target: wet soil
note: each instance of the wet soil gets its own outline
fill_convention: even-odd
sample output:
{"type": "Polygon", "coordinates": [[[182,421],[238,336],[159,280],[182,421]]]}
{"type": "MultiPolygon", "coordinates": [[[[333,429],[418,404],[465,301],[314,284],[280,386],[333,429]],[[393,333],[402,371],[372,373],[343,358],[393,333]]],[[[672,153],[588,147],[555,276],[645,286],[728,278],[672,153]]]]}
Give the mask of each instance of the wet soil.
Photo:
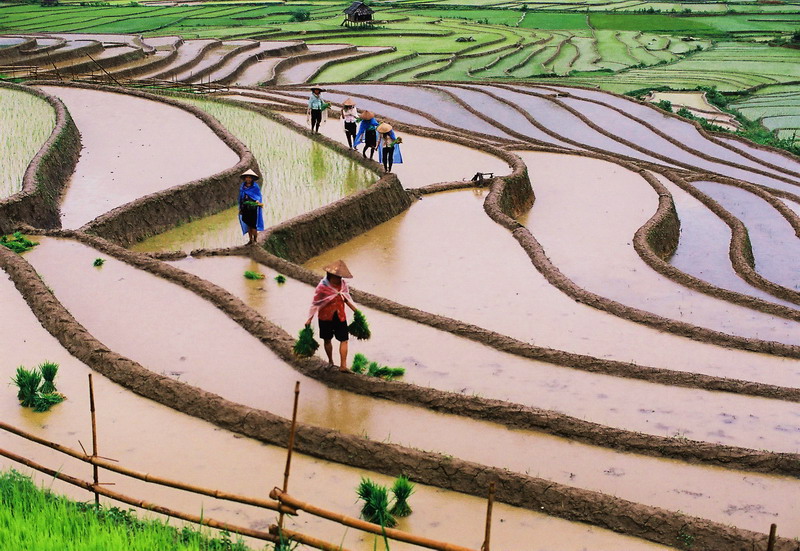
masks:
{"type": "Polygon", "coordinates": [[[790,386],[800,385],[800,361],[728,349],[667,334],[577,303],[550,285],[532,266],[528,257],[509,233],[486,216],[482,208],[483,192],[468,190],[426,196],[406,213],[306,263],[307,267],[318,270],[332,260],[344,259],[353,273],[359,275],[359,288],[423,310],[461,320],[542,346],[657,367],[790,386]],[[668,357],[662,350],[670,350],[668,357]]]}
{"type": "Polygon", "coordinates": [[[80,159],[64,196],[61,207],[63,227],[77,228],[109,210],[145,195],[219,172],[237,163],[238,156],[204,124],[190,113],[160,103],[126,95],[85,89],[44,86],[43,90],[60,98],[66,104],[80,131],[83,148],[80,159]]]}
{"type": "Polygon", "coordinates": [[[245,405],[263,408],[285,417],[289,412],[292,381],[301,380],[305,396],[300,412],[300,421],[383,442],[394,442],[432,450],[479,463],[617,495],[631,500],[754,529],[761,527],[766,503],[771,503],[767,514],[789,519],[795,505],[788,496],[797,491],[795,480],[689,465],[674,461],[624,454],[526,431],[510,430],[493,425],[345,393],[325,387],[315,381],[298,375],[256,340],[211,305],[182,288],[110,259],[100,270],[92,266],[95,250],[71,241],[43,237],[42,244],[26,256],[71,313],[105,344],[156,372],[175,377],[245,405]],[[473,435],[480,435],[484,447],[472,446],[473,435]],[[653,470],[663,473],[663,478],[652,481],[653,470]],[[89,304],[83,299],[90,291],[94,299],[89,304]],[[703,500],[698,500],[695,489],[702,488],[703,500]],[[749,505],[754,503],[762,506],[755,512],[749,505]],[[195,321],[180,324],[178,319],[195,321]]]}
{"type": "Polygon", "coordinates": [[[795,322],[736,305],[687,288],[648,268],[633,248],[631,241],[634,234],[657,211],[658,194],[641,175],[605,161],[551,153],[522,153],[522,157],[528,166],[536,166],[538,171],[530,177],[537,199],[525,222],[550,259],[564,275],[585,289],[621,303],[666,317],[734,335],[800,345],[800,326],[795,322]]]}
{"type": "MultiPolygon", "coordinates": [[[[273,486],[281,484],[285,462],[285,450],[224,431],[212,425],[136,395],[95,373],[94,382],[98,417],[99,449],[102,455],[119,460],[123,466],[151,474],[264,499],[273,486]]],[[[59,363],[58,387],[69,399],[47,413],[37,414],[19,405],[11,388],[0,395],[0,415],[6,423],[76,449],[91,446],[87,381],[89,368],[71,356],[40,325],[5,275],[0,273],[0,300],[9,316],[0,317],[0,352],[9,365],[36,365],[45,359],[59,363]]],[[[492,541],[500,548],[511,549],[518,541],[537,542],[530,548],[543,551],[557,545],[561,549],[579,551],[589,545],[594,549],[611,551],[615,549],[653,550],[666,548],[581,523],[576,523],[497,503],[492,541]]],[[[484,500],[418,484],[410,503],[416,512],[399,525],[415,533],[474,547],[479,546],[483,530],[474,521],[485,513],[484,500]]],[[[318,460],[302,454],[293,455],[290,494],[321,506],[353,516],[359,516],[354,491],[362,475],[385,484],[392,480],[383,475],[318,460]]],[[[101,471],[101,481],[115,483],[113,490],[181,510],[262,530],[276,521],[275,513],[225,501],[191,496],[179,491],[150,485],[101,471]]],[[[287,517],[287,526],[358,551],[372,550],[372,538],[302,513],[298,518],[287,517]]],[[[86,465],[0,431],[0,446],[79,478],[91,479],[91,469],[86,465]]],[[[35,476],[43,485],[81,500],[90,500],[90,494],[41,475],[35,476]]],[[[2,458],[0,468],[14,467],[29,474],[29,469],[2,458]]],[[[392,544],[393,549],[408,549],[403,544],[392,544]]]]}
{"type": "MultiPolygon", "coordinates": [[[[407,369],[404,381],[441,390],[494,399],[555,411],[605,425],[662,436],[677,436],[729,445],[792,452],[800,451],[800,424],[789,420],[800,419],[800,404],[652,384],[639,381],[577,371],[503,353],[469,340],[359,305],[367,317],[373,332],[372,339],[364,341],[351,340],[352,355],[359,352],[384,365],[402,366],[407,369]]],[[[254,263],[248,257],[217,257],[187,258],[172,264],[225,288],[270,320],[292,334],[305,322],[307,304],[314,290],[308,285],[290,279],[282,285],[275,282],[276,271],[254,263]],[[257,270],[266,276],[263,281],[251,281],[240,276],[246,270],[257,270]]]]}

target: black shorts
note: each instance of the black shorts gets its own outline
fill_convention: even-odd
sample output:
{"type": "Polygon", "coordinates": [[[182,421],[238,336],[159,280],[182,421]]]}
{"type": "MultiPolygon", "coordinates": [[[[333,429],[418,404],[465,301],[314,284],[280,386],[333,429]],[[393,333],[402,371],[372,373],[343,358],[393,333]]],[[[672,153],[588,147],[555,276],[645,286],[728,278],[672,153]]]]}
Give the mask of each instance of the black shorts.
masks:
{"type": "Polygon", "coordinates": [[[341,342],[349,341],[349,332],[347,322],[339,319],[337,314],[335,313],[332,320],[319,320],[320,338],[324,340],[330,340],[334,337],[341,342]]]}
{"type": "Polygon", "coordinates": [[[246,205],[242,205],[240,210],[242,222],[252,229],[256,228],[258,224],[257,222],[258,218],[258,207],[255,207],[246,205]]]}

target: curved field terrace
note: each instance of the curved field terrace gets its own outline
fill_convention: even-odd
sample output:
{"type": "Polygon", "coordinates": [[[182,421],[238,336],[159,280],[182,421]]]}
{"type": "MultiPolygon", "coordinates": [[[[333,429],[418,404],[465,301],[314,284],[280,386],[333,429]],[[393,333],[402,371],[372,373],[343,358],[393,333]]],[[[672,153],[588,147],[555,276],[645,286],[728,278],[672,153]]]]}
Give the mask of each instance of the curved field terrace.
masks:
{"type": "MultiPolygon", "coordinates": [[[[71,447],[89,441],[85,375],[95,372],[102,453],[135,469],[264,498],[283,474],[294,381],[302,382],[291,495],[357,518],[355,487],[364,475],[384,484],[404,473],[418,486],[401,529],[472,549],[480,549],[488,483],[497,486],[492,545],[497,549],[695,549],[708,551],[765,549],[771,523],[778,524],[777,550],[796,549],[800,455],[800,290],[797,279],[800,190],[800,161],[789,154],[710,132],[646,103],[606,92],[550,84],[470,83],[402,84],[349,82],[326,86],[331,115],[318,134],[307,129],[307,88],[299,86],[235,87],[207,96],[58,83],[37,86],[65,104],[80,135],[80,158],[56,172],[51,155],[38,155],[64,189],[57,201],[61,223],[36,223],[37,194],[13,190],[0,203],[0,223],[9,220],[39,245],[21,255],[0,246],[0,352],[9,378],[16,366],[56,360],[67,401],[42,414],[21,408],[11,388],[0,397],[4,422],[71,447]],[[394,381],[329,368],[323,352],[301,359],[291,349],[324,266],[339,258],[353,271],[352,296],[369,320],[373,338],[350,341],[350,352],[406,371],[394,381]],[[347,96],[395,127],[405,160],[388,174],[378,162],[348,148],[338,110],[347,96]],[[254,245],[245,246],[237,218],[238,175],[249,167],[263,175],[265,230],[254,245]]],[[[187,45],[209,55],[182,57],[167,38],[149,46],[166,50],[161,72],[285,78],[327,68],[330,59],[354,65],[353,51],[265,70],[248,56],[268,52],[271,42],[234,38],[187,45]]],[[[518,26],[499,32],[497,40],[520,40],[486,70],[510,70],[528,55],[555,73],[593,60],[597,29],[567,34],[549,53],[527,43],[548,38],[518,26]]],[[[104,471],[102,480],[149,501],[264,530],[275,520],[261,510],[129,481],[104,471]]],[[[620,32],[594,63],[653,62],[679,54],[681,44],[656,34],[620,32]]],[[[303,514],[288,518],[286,527],[358,551],[383,544],[338,525],[303,514]]],[[[50,466],[60,458],[1,432],[0,446],[50,466]]],[[[37,150],[5,152],[27,160],[9,178],[20,180],[37,150]]],[[[83,500],[88,495],[58,482],[53,488],[83,500]]],[[[78,476],[86,469],[70,459],[62,471],[78,476]]],[[[474,69],[462,55],[447,70],[474,69]]],[[[475,54],[505,46],[475,43],[475,54]]],[[[44,190],[45,180],[24,176],[44,190]]]]}

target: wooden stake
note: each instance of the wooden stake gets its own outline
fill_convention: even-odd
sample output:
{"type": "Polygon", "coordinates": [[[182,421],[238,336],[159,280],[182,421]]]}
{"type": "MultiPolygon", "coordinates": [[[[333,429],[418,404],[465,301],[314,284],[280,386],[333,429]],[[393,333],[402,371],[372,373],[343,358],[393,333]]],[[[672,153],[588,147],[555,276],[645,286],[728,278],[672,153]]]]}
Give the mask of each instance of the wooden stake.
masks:
{"type": "Polygon", "coordinates": [[[774,551],[776,540],[776,536],[777,524],[771,524],[768,542],[767,547],[767,551],[774,551]]]}
{"type": "Polygon", "coordinates": [[[491,524],[493,504],[495,495],[495,482],[490,483],[485,528],[485,537],[484,542],[481,548],[481,551],[490,551],[491,524]]]}
{"type": "MultiPolygon", "coordinates": [[[[284,473],[283,488],[284,493],[288,492],[288,487],[292,455],[295,439],[297,415],[300,387],[300,382],[296,381],[294,393],[294,399],[292,417],[288,446],[287,447],[287,459],[284,473]]],[[[278,526],[280,531],[283,527],[284,513],[280,511],[278,526]]]]}
{"type": "MultiPolygon", "coordinates": [[[[88,374],[89,384],[90,407],[92,436],[92,458],[98,458],[98,444],[96,418],[96,413],[92,374],[88,374]]],[[[93,481],[95,488],[99,485],[99,469],[97,465],[93,463],[93,481]]],[[[95,490],[95,501],[96,505],[99,505],[99,493],[95,490]]]]}

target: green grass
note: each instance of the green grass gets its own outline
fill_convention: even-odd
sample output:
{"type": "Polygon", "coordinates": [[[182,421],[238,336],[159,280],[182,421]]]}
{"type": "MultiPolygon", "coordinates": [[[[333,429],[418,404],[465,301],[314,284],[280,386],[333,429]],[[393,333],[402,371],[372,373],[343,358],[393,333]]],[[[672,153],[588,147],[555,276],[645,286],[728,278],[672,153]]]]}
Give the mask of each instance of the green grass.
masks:
{"type": "Polygon", "coordinates": [[[113,550],[134,549],[138,551],[248,551],[240,540],[233,541],[225,534],[220,538],[214,538],[189,527],[179,530],[157,520],[140,520],[130,512],[115,508],[97,507],[76,502],[37,487],[30,478],[12,470],[0,475],[0,548],[11,550],[34,549],[38,551],[58,551],[113,550]]]}

